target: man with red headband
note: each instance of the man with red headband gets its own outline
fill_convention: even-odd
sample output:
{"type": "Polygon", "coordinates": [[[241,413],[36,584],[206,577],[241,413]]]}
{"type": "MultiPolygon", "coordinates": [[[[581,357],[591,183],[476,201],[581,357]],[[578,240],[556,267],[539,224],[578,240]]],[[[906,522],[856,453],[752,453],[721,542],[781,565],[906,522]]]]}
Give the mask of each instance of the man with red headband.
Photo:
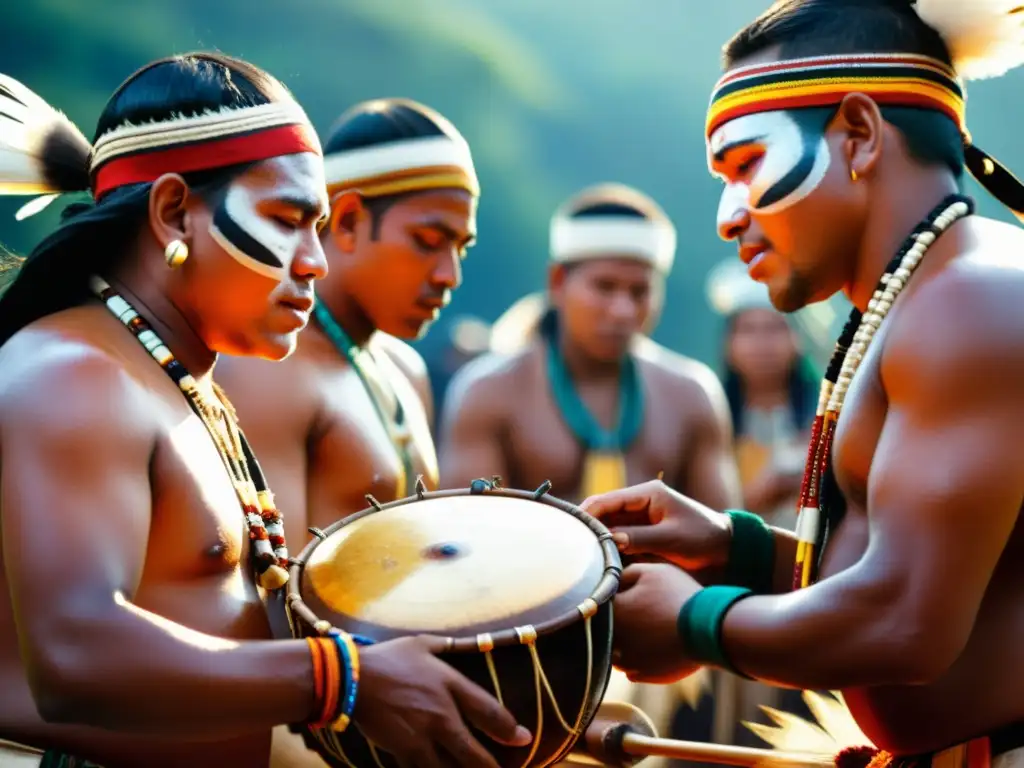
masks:
{"type": "Polygon", "coordinates": [[[789,312],[843,290],[854,306],[825,376],[811,438],[795,534],[772,528],[748,512],[715,513],[656,483],[591,498],[583,507],[600,517],[632,512],[639,524],[612,531],[625,551],[660,552],[685,568],[725,566],[721,583],[703,586],[681,569],[650,565],[626,570],[616,604],[617,663],[636,679],[671,680],[704,663],[724,667],[760,680],[799,688],[840,690],[866,738],[847,758],[873,759],[872,765],[964,767],[1024,765],[1024,646],[1019,639],[1024,620],[1024,431],[1024,268],[1021,230],[973,215],[974,203],[958,192],[964,168],[1018,216],[1024,215],[1024,186],[973,143],[965,127],[964,78],[998,75],[1024,61],[1024,8],[1004,0],[784,0],[736,36],[726,48],[726,72],[712,95],[707,128],[709,168],[725,183],[717,218],[721,237],[735,241],[752,277],[766,284],[774,306],[789,312]]]}
{"type": "MultiPolygon", "coordinates": [[[[342,518],[368,507],[367,494],[382,504],[415,494],[417,481],[431,491],[438,487],[437,459],[431,429],[434,403],[424,361],[407,342],[424,336],[461,282],[462,261],[475,238],[479,186],[468,142],[446,118],[426,106],[404,99],[377,99],[355,105],[340,117],[325,139],[325,172],[332,213],[320,236],[331,270],[318,285],[313,321],[302,333],[296,353],[280,363],[248,357],[225,357],[218,366],[217,379],[233,403],[287,515],[286,533],[299,550],[310,538],[309,527],[325,529],[342,518]]],[[[284,756],[292,739],[276,732],[274,762],[299,759],[284,756]]],[[[444,627],[448,616],[439,610],[437,629],[444,627]]]]}
{"type": "Polygon", "coordinates": [[[462,720],[501,741],[523,745],[531,738],[497,702],[432,655],[444,645],[432,638],[410,638],[359,649],[350,635],[327,626],[309,640],[271,639],[271,623],[288,579],[285,530],[262,470],[212,372],[218,353],[280,360],[291,354],[313,307],[313,284],[328,271],[318,232],[328,213],[321,146],[302,109],[278,81],[250,64],[218,54],[192,54],[155,62],[136,73],[117,90],[102,113],[92,146],[65,118],[16,81],[0,75],[0,193],[45,195],[22,210],[29,214],[61,192],[90,191],[94,202],[68,208],[65,222],[32,252],[0,300],[0,496],[2,500],[0,624],[0,765],[263,768],[268,764],[272,727],[286,722],[336,732],[355,726],[408,766],[497,766],[462,720]]]}

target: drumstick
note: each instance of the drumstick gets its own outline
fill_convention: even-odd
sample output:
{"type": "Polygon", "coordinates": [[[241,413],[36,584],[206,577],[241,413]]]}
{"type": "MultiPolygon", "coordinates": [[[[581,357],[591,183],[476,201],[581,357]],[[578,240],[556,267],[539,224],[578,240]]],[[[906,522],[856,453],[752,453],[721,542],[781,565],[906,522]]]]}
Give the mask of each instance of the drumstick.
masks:
{"type": "Polygon", "coordinates": [[[644,758],[654,756],[751,768],[765,766],[796,768],[827,768],[835,765],[832,755],[789,752],[659,738],[651,720],[635,706],[622,702],[604,702],[567,762],[574,764],[610,766],[614,768],[629,768],[644,758]]]}

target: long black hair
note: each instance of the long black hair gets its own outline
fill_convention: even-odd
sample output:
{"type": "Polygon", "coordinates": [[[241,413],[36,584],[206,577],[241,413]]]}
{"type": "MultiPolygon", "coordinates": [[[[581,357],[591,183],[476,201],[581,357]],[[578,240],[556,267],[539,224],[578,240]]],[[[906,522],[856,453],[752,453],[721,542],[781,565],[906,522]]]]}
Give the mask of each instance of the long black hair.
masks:
{"type": "MultiPolygon", "coordinates": [[[[794,423],[799,430],[808,429],[814,419],[822,373],[816,367],[809,356],[802,354],[797,354],[787,375],[787,401],[794,423]]],[[[735,434],[740,437],[744,432],[745,392],[742,378],[733,366],[726,362],[723,368],[722,381],[732,417],[735,434]]],[[[725,341],[726,347],[735,331],[736,324],[743,311],[738,311],[726,318],[725,341]]]]}
{"type": "MultiPolygon", "coordinates": [[[[64,209],[60,226],[44,240],[18,265],[16,274],[0,298],[0,345],[34,320],[82,303],[90,297],[88,280],[91,275],[113,272],[129,255],[148,213],[150,182],[114,188],[97,202],[73,203],[64,209]]],[[[293,100],[287,89],[271,75],[247,62],[218,53],[189,53],[156,61],[132,74],[111,96],[98,121],[93,141],[122,125],[164,121],[176,116],[191,116],[226,108],[238,108],[293,100]]],[[[51,134],[41,139],[39,157],[45,177],[63,192],[89,191],[89,143],[66,121],[52,126],[51,134]]],[[[209,195],[220,189],[248,166],[231,167],[181,175],[196,193],[209,195]]]]}
{"type": "MultiPolygon", "coordinates": [[[[729,68],[764,50],[777,47],[783,59],[832,54],[906,53],[924,55],[951,65],[950,53],[941,36],[921,19],[914,8],[914,0],[786,0],[776,4],[733,37],[723,48],[723,66],[729,68]]],[[[926,165],[946,165],[958,179],[962,175],[965,161],[963,139],[959,128],[949,117],[934,110],[885,105],[881,107],[881,115],[904,135],[911,157],[926,165]]],[[[825,113],[834,113],[835,108],[815,108],[825,113]]]]}

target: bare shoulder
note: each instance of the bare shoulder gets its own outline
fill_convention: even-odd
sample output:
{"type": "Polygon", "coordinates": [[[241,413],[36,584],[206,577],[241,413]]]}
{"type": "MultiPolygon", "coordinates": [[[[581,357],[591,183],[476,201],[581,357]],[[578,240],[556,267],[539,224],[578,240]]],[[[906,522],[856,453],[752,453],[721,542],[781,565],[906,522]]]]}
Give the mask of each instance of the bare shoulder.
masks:
{"type": "Polygon", "coordinates": [[[418,385],[429,380],[427,366],[422,356],[409,344],[396,337],[378,331],[373,338],[373,344],[380,350],[415,384],[418,385]]]}
{"type": "Polygon", "coordinates": [[[887,390],[903,381],[929,381],[946,391],[960,382],[994,378],[1019,385],[1024,382],[1024,312],[1020,309],[1024,292],[1024,231],[989,219],[965,222],[965,249],[933,272],[926,271],[917,285],[914,276],[908,286],[906,299],[899,300],[893,310],[893,321],[885,336],[881,374],[887,390]]]}
{"type": "Polygon", "coordinates": [[[42,323],[25,329],[10,339],[0,351],[0,422],[6,436],[13,437],[28,430],[39,436],[80,433],[95,440],[109,440],[115,433],[120,441],[131,442],[132,438],[149,439],[157,435],[158,421],[154,407],[154,394],[132,372],[116,348],[106,348],[80,335],[65,333],[62,329],[42,323]]]}
{"type": "Polygon", "coordinates": [[[465,364],[455,375],[449,384],[447,397],[452,410],[474,404],[492,403],[491,407],[497,407],[502,403],[507,402],[509,393],[519,391],[525,379],[534,355],[533,348],[529,347],[511,354],[493,352],[485,353],[465,364]]]}
{"type": "Polygon", "coordinates": [[[707,364],[673,351],[645,337],[638,341],[634,353],[651,382],[671,393],[689,408],[708,409],[715,413],[726,407],[724,391],[717,375],[707,364]]]}

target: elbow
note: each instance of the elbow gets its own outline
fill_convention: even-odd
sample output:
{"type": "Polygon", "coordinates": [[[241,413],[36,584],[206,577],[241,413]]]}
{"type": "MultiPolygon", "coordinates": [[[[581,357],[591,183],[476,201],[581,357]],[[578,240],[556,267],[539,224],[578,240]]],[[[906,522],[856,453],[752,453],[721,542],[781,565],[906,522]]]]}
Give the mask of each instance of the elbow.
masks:
{"type": "Polygon", "coordinates": [[[969,637],[969,632],[963,632],[948,619],[932,621],[910,618],[913,614],[909,611],[897,615],[885,623],[884,634],[880,639],[876,661],[880,663],[879,676],[886,685],[922,686],[934,683],[946,674],[962,653],[969,637]]]}
{"type": "Polygon", "coordinates": [[[57,634],[48,635],[44,642],[34,641],[30,652],[25,655],[27,681],[38,714],[43,721],[50,724],[96,725],[103,711],[102,698],[104,672],[89,661],[102,658],[101,654],[90,653],[80,642],[82,633],[76,634],[72,632],[65,635],[66,640],[56,640],[57,634]]]}

